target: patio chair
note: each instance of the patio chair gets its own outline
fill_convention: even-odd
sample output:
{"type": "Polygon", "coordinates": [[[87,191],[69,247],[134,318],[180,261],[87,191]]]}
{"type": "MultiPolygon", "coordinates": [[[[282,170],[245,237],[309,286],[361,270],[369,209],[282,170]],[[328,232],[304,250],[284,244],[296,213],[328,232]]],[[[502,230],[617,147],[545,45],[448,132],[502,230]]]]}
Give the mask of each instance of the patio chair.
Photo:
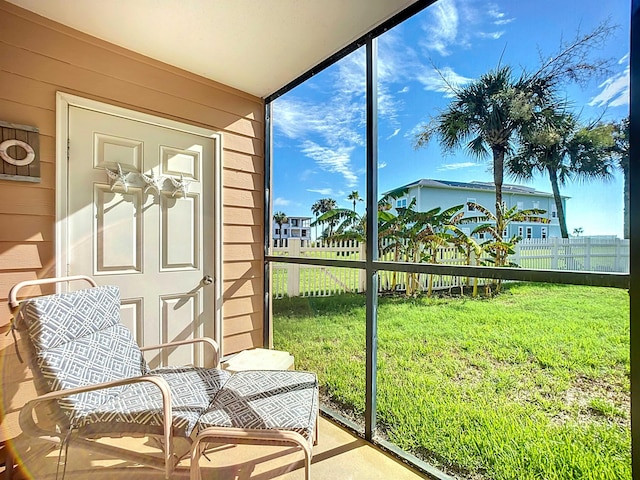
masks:
{"type": "MultiPolygon", "coordinates": [[[[97,285],[90,277],[66,277],[62,278],[22,282],[11,289],[9,296],[10,307],[16,312],[14,324],[18,331],[26,331],[30,346],[30,362],[39,396],[29,402],[21,409],[19,420],[23,433],[67,447],[70,443],[122,459],[164,470],[166,479],[170,477],[177,464],[188,452],[198,431],[200,418],[214,407],[230,413],[232,406],[217,396],[231,392],[233,386],[250,377],[248,372],[232,373],[219,369],[218,346],[213,340],[205,338],[174,342],[168,344],[139,348],[128,329],[120,323],[120,299],[118,287],[97,285]],[[214,350],[212,364],[207,367],[181,366],[150,369],[143,357],[142,351],[185,345],[200,341],[214,350]],[[98,442],[98,437],[147,436],[158,440],[164,454],[162,459],[98,442]],[[63,282],[80,279],[87,280],[92,288],[16,301],[18,291],[28,285],[63,282]],[[53,424],[42,420],[38,409],[38,421],[34,421],[34,408],[44,402],[52,411],[53,424]],[[225,386],[237,374],[237,379],[225,386]]],[[[263,399],[264,414],[293,406],[282,402],[294,398],[283,391],[296,391],[296,384],[309,394],[296,399],[308,403],[301,408],[315,413],[309,428],[316,429],[318,387],[315,375],[304,372],[288,372],[283,379],[280,372],[260,372],[262,390],[256,393],[263,399]]],[[[233,427],[259,429],[255,417],[234,417],[233,427]]],[[[275,424],[269,423],[274,439],[290,427],[281,417],[275,424]]],[[[201,449],[199,440],[197,445],[198,458],[201,449]]],[[[304,446],[306,457],[310,455],[304,446]]]]}

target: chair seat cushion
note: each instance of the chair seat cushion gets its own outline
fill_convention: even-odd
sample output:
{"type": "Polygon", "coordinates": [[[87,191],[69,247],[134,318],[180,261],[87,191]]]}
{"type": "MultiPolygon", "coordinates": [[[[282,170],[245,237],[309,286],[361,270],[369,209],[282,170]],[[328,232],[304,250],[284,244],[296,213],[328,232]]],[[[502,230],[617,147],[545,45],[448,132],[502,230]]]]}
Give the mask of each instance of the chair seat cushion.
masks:
{"type": "Polygon", "coordinates": [[[267,429],[296,431],[308,439],[312,437],[318,412],[318,382],[315,374],[301,371],[261,371],[243,371],[234,373],[216,395],[211,406],[202,416],[198,423],[198,431],[214,426],[223,427],[233,427],[249,429],[267,429]]]}
{"type": "MultiPolygon", "coordinates": [[[[73,423],[83,435],[114,432],[151,434],[163,434],[163,419],[162,396],[157,386],[149,382],[141,382],[129,385],[116,397],[111,399],[102,405],[81,416],[76,416],[73,423]]],[[[174,436],[190,436],[200,416],[207,409],[222,386],[230,378],[230,373],[220,369],[208,369],[192,367],[168,367],[152,370],[149,374],[159,376],[165,379],[169,385],[171,393],[174,436]]]]}

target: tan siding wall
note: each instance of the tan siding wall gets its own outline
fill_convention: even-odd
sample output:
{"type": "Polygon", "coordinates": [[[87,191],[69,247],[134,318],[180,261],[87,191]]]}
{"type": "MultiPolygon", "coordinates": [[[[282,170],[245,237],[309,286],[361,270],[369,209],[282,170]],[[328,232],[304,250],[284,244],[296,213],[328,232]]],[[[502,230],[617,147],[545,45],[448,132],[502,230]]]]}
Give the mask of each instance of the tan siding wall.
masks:
{"type": "Polygon", "coordinates": [[[225,353],[262,345],[262,212],[264,160],[263,153],[263,122],[264,102],[260,99],[126,50],[55,23],[0,0],[0,121],[37,126],[40,131],[41,166],[42,181],[38,184],[0,180],[0,353],[4,407],[9,414],[3,423],[4,437],[11,436],[16,411],[33,392],[25,366],[18,362],[10,335],[5,336],[10,317],[6,301],[8,290],[17,281],[54,275],[55,167],[55,118],[56,90],[220,131],[223,135],[223,174],[224,262],[223,266],[225,353]]]}

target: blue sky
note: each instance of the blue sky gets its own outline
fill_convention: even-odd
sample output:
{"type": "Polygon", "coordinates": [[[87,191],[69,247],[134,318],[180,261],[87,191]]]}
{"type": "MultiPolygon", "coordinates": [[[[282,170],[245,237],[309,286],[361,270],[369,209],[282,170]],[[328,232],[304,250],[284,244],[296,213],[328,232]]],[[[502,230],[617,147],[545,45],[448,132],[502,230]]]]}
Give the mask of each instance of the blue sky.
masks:
{"type": "MultiPolygon", "coordinates": [[[[539,52],[545,57],[557,51],[561,41],[574,38],[578,31],[586,33],[605,20],[619,27],[602,48],[593,52],[595,57],[615,60],[609,76],[594,79],[585,87],[571,86],[565,92],[584,123],[599,117],[606,121],[619,119],[628,115],[629,91],[629,18],[630,4],[628,0],[517,0],[490,2],[479,0],[441,0],[379,38],[378,87],[379,140],[379,193],[424,178],[461,181],[493,181],[489,159],[479,161],[462,150],[444,156],[436,140],[421,150],[413,149],[413,140],[419,129],[451,101],[448,83],[461,86],[501,63],[511,65],[517,73],[522,67],[530,71],[539,64],[539,52]]],[[[353,207],[346,198],[353,189],[365,196],[365,49],[360,49],[275,101],[273,109],[273,211],[282,211],[290,216],[312,216],[310,206],[322,197],[333,197],[341,207],[353,207]]],[[[622,177],[617,173],[614,181],[567,184],[561,192],[571,198],[567,201],[567,223],[569,231],[581,226],[585,235],[622,235],[622,177]]],[[[528,184],[542,191],[552,191],[548,179],[540,176],[528,184]]],[[[356,208],[363,213],[364,202],[356,208]]],[[[505,179],[505,183],[517,183],[511,179],[505,179]]]]}

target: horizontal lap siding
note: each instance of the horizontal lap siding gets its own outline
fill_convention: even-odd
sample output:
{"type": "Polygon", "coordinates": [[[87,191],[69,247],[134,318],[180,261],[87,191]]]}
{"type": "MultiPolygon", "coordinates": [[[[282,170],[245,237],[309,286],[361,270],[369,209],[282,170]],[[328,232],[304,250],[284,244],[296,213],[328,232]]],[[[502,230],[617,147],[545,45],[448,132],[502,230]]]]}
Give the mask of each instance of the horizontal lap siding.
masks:
{"type": "MultiPolygon", "coordinates": [[[[25,375],[20,368],[10,369],[7,362],[14,359],[11,336],[4,337],[10,318],[6,300],[10,286],[22,280],[52,276],[55,271],[55,230],[56,92],[60,91],[223,132],[223,287],[225,303],[229,302],[229,314],[225,313],[223,324],[225,331],[225,354],[262,345],[263,173],[264,104],[261,99],[137,54],[55,23],[0,0],[0,121],[36,126],[40,130],[41,182],[37,184],[0,180],[0,334],[4,340],[0,354],[3,358],[3,391],[16,393],[4,401],[12,417],[25,387],[13,384],[25,375]]],[[[5,420],[0,437],[6,438],[12,427],[5,420]]]]}

